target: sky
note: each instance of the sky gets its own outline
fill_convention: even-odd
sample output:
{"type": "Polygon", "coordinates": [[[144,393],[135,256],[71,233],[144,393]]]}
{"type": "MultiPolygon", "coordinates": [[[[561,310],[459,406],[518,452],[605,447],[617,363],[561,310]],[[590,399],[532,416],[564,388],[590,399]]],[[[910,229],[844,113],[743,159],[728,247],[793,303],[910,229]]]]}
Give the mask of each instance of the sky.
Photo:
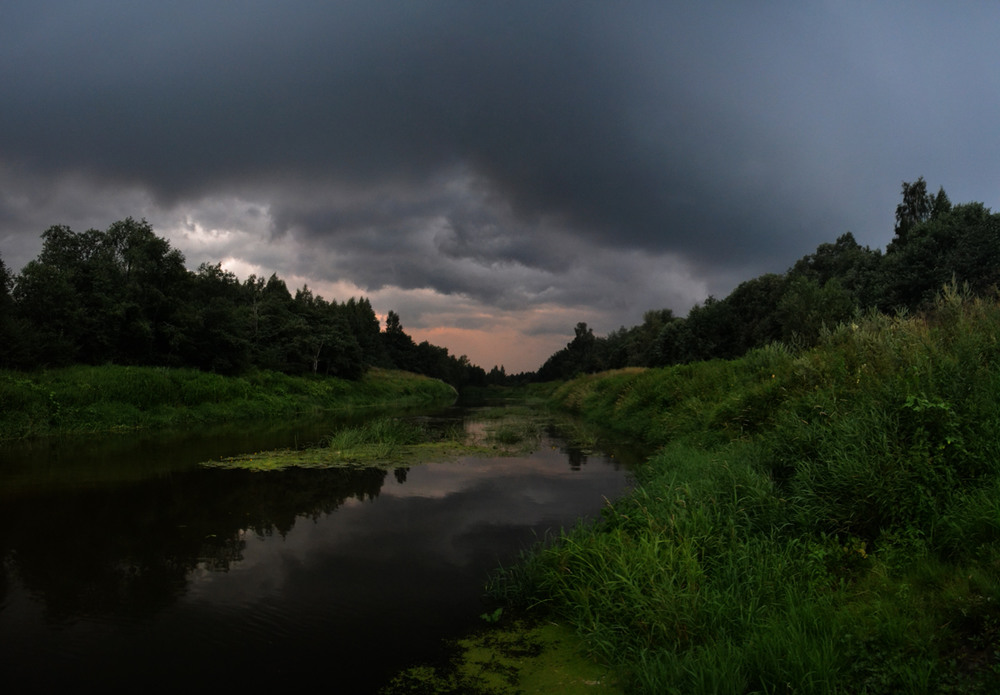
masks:
{"type": "Polygon", "coordinates": [[[644,311],[668,307],[680,316],[710,295],[723,298],[739,283],[768,272],[784,272],[798,259],[849,231],[861,244],[883,249],[890,241],[902,182],[924,177],[933,193],[942,185],[954,203],[978,201],[995,210],[1000,192],[1000,4],[993,2],[682,2],[511,0],[161,2],[6,0],[0,7],[0,257],[14,273],[40,251],[42,231],[59,223],[81,232],[129,217],[146,219],[184,255],[190,268],[218,262],[241,278],[277,273],[293,290],[304,285],[330,301],[367,296],[380,317],[395,309],[406,332],[484,367],[503,365],[508,373],[535,370],[585,322],[599,335],[641,323],[644,311]]]}

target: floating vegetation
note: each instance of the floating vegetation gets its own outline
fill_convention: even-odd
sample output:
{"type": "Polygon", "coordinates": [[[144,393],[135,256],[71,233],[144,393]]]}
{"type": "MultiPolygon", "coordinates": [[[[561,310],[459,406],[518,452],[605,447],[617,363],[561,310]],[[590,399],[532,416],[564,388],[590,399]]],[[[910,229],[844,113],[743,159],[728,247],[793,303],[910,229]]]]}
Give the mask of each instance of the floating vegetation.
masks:
{"type": "Polygon", "coordinates": [[[477,411],[465,422],[453,422],[433,427],[429,423],[411,419],[387,417],[375,418],[359,426],[347,427],[334,432],[316,447],[262,451],[203,462],[206,467],[270,471],[291,468],[393,467],[431,461],[447,460],[463,456],[506,456],[523,455],[538,448],[545,433],[552,424],[551,416],[530,408],[515,406],[502,408],[489,408],[477,411]]]}
{"type": "Polygon", "coordinates": [[[458,430],[452,428],[439,433],[404,419],[388,417],[379,417],[355,427],[346,427],[336,431],[315,447],[263,451],[205,462],[201,465],[218,468],[235,468],[262,471],[280,470],[291,467],[320,469],[327,468],[369,466],[391,467],[416,459],[440,459],[464,453],[463,438],[458,430]]]}
{"type": "Polygon", "coordinates": [[[404,693],[434,693],[442,695],[501,695],[517,693],[546,693],[604,695],[622,693],[622,686],[609,669],[594,662],[584,654],[582,641],[569,627],[550,622],[535,624],[515,621],[505,627],[492,629],[458,642],[455,656],[449,665],[442,667],[418,666],[403,672],[381,691],[381,695],[398,695],[404,693]]]}

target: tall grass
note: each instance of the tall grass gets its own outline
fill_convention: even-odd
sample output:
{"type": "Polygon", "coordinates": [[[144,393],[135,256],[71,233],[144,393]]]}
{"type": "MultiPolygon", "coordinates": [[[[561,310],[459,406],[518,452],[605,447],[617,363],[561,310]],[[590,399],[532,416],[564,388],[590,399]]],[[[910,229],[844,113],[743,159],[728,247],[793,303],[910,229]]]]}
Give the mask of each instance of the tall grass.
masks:
{"type": "Polygon", "coordinates": [[[423,441],[425,437],[424,432],[415,424],[395,418],[380,417],[365,422],[361,426],[343,428],[331,435],[323,442],[323,446],[344,459],[356,458],[364,460],[383,460],[392,458],[401,447],[423,441]]]}
{"type": "Polygon", "coordinates": [[[630,370],[580,378],[561,387],[555,395],[563,406],[661,447],[638,473],[640,484],[632,495],[607,507],[598,524],[577,528],[526,555],[522,563],[499,574],[491,585],[496,594],[527,606],[545,606],[576,624],[596,654],[619,667],[636,693],[861,693],[998,692],[1000,679],[1000,304],[967,298],[951,287],[929,315],[917,317],[867,315],[827,333],[817,348],[798,355],[776,345],[731,362],[718,361],[657,370],[630,370]]]}
{"type": "Polygon", "coordinates": [[[227,377],[195,370],[115,366],[96,367],[82,366],[28,373],[0,370],[0,440],[54,434],[111,431],[150,427],[169,427],[193,423],[233,421],[318,413],[326,411],[382,405],[417,405],[452,401],[456,396],[454,389],[443,382],[403,372],[372,369],[362,380],[354,382],[333,378],[294,377],[275,372],[260,371],[241,377],[227,377]]]}

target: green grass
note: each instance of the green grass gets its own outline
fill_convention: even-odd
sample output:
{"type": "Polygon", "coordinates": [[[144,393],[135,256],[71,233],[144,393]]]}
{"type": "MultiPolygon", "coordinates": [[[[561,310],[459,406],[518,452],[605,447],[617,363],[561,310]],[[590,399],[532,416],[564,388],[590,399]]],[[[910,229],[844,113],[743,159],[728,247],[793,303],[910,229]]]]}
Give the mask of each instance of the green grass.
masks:
{"type": "Polygon", "coordinates": [[[48,435],[122,431],[146,428],[164,428],[206,423],[259,420],[277,417],[313,415],[325,412],[379,406],[412,406],[451,402],[456,396],[454,389],[443,382],[404,372],[374,369],[358,382],[332,378],[294,377],[274,372],[258,371],[242,377],[228,377],[187,369],[108,366],[96,367],[82,366],[28,373],[0,370],[0,439],[16,439],[48,435]]]}
{"type": "Polygon", "coordinates": [[[828,333],[816,348],[798,355],[775,345],[742,358],[651,370],[629,370],[584,377],[563,385],[554,393],[559,405],[660,448],[638,471],[639,485],[631,495],[608,506],[599,522],[569,531],[497,574],[489,588],[495,597],[560,616],[579,631],[595,654],[616,667],[631,693],[987,693],[1000,691],[1000,304],[968,299],[951,289],[926,317],[865,316],[828,333]]]}

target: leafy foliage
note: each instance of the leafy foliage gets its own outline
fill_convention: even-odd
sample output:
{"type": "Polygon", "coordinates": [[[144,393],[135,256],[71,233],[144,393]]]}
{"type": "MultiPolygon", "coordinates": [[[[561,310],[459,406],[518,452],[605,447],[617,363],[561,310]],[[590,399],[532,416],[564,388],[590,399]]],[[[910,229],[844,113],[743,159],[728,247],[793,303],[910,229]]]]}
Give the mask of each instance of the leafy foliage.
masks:
{"type": "Polygon", "coordinates": [[[942,187],[935,197],[929,194],[923,177],[912,183],[902,183],[903,200],[896,209],[895,236],[884,252],[859,245],[850,231],[799,260],[784,274],[766,274],[740,284],[725,298],[710,297],[690,309],[687,317],[675,317],[667,308],[647,313],[641,326],[622,327],[604,337],[589,335],[584,343],[579,333],[567,347],[551,356],[534,377],[540,381],[566,379],[579,374],[628,367],[650,367],[717,359],[733,359],[777,340],[800,349],[815,346],[825,332],[874,308],[889,314],[927,310],[943,287],[953,281],[966,286],[977,296],[991,296],[1000,283],[1000,217],[978,202],[953,206],[942,187]]]}
{"type": "Polygon", "coordinates": [[[254,368],[299,375],[316,374],[357,380],[372,366],[404,369],[440,378],[456,385],[485,383],[487,372],[428,343],[417,345],[403,332],[398,315],[390,311],[387,332],[381,333],[378,319],[368,299],[351,298],[342,304],[316,296],[306,285],[293,294],[275,273],[267,279],[253,275],[242,282],[220,265],[203,264],[193,273],[185,268],[183,255],[154,233],[149,223],[128,218],[114,223],[105,231],[93,230],[78,234],[65,226],[54,226],[42,233],[43,250],[14,277],[0,261],[0,366],[24,370],[80,364],[103,364],[188,367],[229,375],[243,374],[254,368]]]}

